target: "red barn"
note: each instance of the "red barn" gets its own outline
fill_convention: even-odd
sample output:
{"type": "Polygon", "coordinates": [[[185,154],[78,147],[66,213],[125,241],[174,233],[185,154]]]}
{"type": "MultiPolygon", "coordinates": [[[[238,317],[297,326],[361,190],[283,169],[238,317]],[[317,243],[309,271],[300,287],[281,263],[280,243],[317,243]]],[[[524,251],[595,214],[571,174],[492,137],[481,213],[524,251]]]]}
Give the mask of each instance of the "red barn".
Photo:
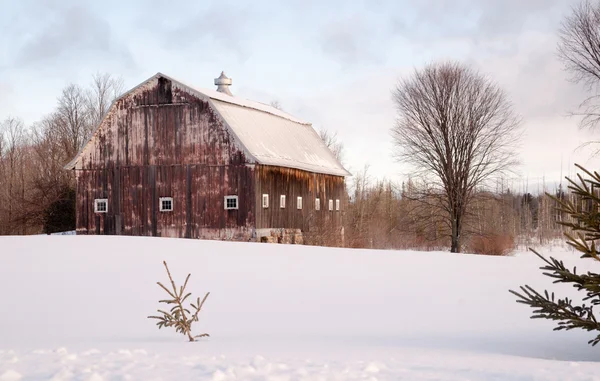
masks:
{"type": "Polygon", "coordinates": [[[232,81],[223,74],[215,80],[218,90],[196,89],[159,73],[115,100],[90,140],[66,168],[75,171],[77,182],[77,234],[112,234],[217,239],[300,242],[307,232],[322,229],[343,236],[342,217],[346,202],[345,177],[350,174],[333,155],[310,124],[269,105],[232,96],[229,87],[232,81]]]}

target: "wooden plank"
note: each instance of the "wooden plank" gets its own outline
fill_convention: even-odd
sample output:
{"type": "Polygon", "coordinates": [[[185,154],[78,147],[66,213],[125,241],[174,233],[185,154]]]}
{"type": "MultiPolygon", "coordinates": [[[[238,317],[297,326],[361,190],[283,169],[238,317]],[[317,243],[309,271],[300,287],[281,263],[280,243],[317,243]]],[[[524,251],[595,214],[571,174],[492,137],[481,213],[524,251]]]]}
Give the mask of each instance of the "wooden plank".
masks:
{"type": "Polygon", "coordinates": [[[152,236],[158,236],[157,223],[157,204],[158,202],[156,188],[156,166],[153,165],[148,167],[149,170],[148,181],[147,185],[149,189],[150,198],[147,201],[150,207],[151,224],[151,232],[152,236]]]}

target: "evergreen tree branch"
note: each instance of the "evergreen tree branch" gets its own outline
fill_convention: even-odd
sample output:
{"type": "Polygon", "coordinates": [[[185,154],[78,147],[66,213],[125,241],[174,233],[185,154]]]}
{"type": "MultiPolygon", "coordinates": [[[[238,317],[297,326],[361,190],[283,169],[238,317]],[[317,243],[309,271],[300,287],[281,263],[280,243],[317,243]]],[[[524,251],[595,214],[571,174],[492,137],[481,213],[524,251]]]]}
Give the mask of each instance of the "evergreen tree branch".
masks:
{"type": "MultiPolygon", "coordinates": [[[[545,276],[553,279],[553,283],[560,283],[571,284],[577,291],[586,292],[582,302],[589,302],[581,305],[574,305],[572,299],[566,298],[555,299],[554,293],[549,294],[546,289],[543,294],[538,292],[528,285],[520,286],[520,292],[508,290],[517,297],[517,302],[530,306],[533,310],[532,319],[547,319],[559,322],[554,330],[569,330],[577,328],[589,331],[600,331],[600,325],[593,311],[593,307],[600,304],[600,274],[589,271],[578,275],[576,266],[571,270],[566,267],[563,262],[552,257],[548,259],[532,249],[530,250],[546,263],[540,268],[545,276]]],[[[559,221],[558,223],[571,229],[574,234],[564,233],[568,240],[566,243],[582,254],[580,258],[592,258],[599,262],[600,258],[595,241],[600,239],[600,195],[596,189],[600,189],[600,174],[596,172],[591,172],[577,165],[590,179],[585,179],[578,173],[578,183],[568,178],[569,186],[575,198],[575,202],[549,195],[558,205],[557,211],[568,214],[572,221],[559,221]]],[[[588,342],[593,346],[600,342],[600,334],[588,342]]]]}

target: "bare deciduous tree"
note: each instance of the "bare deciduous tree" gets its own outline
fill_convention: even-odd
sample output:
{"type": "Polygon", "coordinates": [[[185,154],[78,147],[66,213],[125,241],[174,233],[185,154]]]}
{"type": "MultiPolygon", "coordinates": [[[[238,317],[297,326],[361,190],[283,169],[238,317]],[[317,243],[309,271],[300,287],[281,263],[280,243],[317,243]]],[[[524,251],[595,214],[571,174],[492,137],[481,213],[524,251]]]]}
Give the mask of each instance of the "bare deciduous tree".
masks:
{"type": "Polygon", "coordinates": [[[584,0],[572,9],[572,13],[564,20],[559,31],[558,56],[563,62],[567,71],[571,74],[571,81],[585,85],[592,93],[580,106],[580,111],[573,114],[584,117],[581,121],[581,127],[596,127],[600,121],[600,105],[598,101],[597,87],[600,82],[600,2],[593,3],[589,0],[584,0]]]}
{"type": "Polygon", "coordinates": [[[519,121],[504,93],[497,85],[464,65],[456,63],[430,64],[412,76],[399,82],[394,91],[393,97],[397,107],[398,120],[391,132],[396,149],[395,156],[397,160],[412,166],[415,176],[422,176],[430,185],[430,192],[442,196],[437,204],[450,231],[451,252],[460,252],[464,219],[467,209],[475,194],[494,176],[499,176],[516,164],[514,149],[519,137],[518,131],[519,121]]]}
{"type": "MultiPolygon", "coordinates": [[[[3,127],[4,126],[0,125],[0,178],[5,178],[5,163],[4,158],[6,147],[6,142],[3,131],[3,127]]],[[[2,190],[0,187],[0,191],[2,190]]]]}
{"type": "Polygon", "coordinates": [[[89,109],[85,92],[79,85],[71,84],[63,89],[61,96],[58,100],[58,107],[55,115],[58,121],[56,126],[59,131],[66,155],[73,158],[87,140],[90,134],[92,129],[89,116],[89,109]]]}
{"type": "Polygon", "coordinates": [[[274,100],[270,102],[270,105],[275,108],[279,110],[283,110],[281,104],[278,100],[274,100]]]}
{"type": "Polygon", "coordinates": [[[8,222],[11,223],[14,218],[14,200],[16,195],[18,176],[21,171],[19,171],[20,164],[22,164],[23,145],[25,136],[24,124],[20,119],[9,117],[0,124],[0,135],[3,135],[6,143],[5,154],[7,163],[6,170],[7,173],[6,180],[8,186],[7,201],[6,203],[8,211],[8,222]]]}
{"type": "Polygon", "coordinates": [[[325,144],[339,161],[342,162],[343,160],[343,151],[344,147],[338,136],[337,132],[333,132],[333,133],[326,129],[320,129],[319,133],[320,138],[324,141],[325,144]]]}
{"type": "Polygon", "coordinates": [[[93,127],[97,126],[107,112],[113,100],[120,96],[124,89],[124,80],[120,77],[114,77],[107,73],[97,73],[92,76],[92,82],[90,88],[87,93],[87,99],[90,122],[93,127]]]}
{"type": "Polygon", "coordinates": [[[65,171],[63,167],[71,158],[67,156],[63,148],[62,138],[58,127],[62,121],[55,113],[45,117],[39,122],[34,124],[31,129],[32,155],[36,165],[32,168],[30,188],[34,196],[28,202],[28,216],[31,220],[42,221],[50,205],[64,198],[68,193],[67,189],[75,189],[74,177],[70,171],[65,171]]]}
{"type": "Polygon", "coordinates": [[[57,106],[54,111],[27,129],[18,118],[8,118],[0,123],[0,234],[24,234],[48,232],[48,228],[68,230],[75,228],[74,219],[74,193],[75,185],[73,173],[64,170],[63,166],[73,158],[87,140],[90,134],[107,111],[111,103],[123,90],[123,81],[108,74],[97,74],[92,77],[92,84],[87,89],[74,84],[66,86],[57,100],[57,106]]]}

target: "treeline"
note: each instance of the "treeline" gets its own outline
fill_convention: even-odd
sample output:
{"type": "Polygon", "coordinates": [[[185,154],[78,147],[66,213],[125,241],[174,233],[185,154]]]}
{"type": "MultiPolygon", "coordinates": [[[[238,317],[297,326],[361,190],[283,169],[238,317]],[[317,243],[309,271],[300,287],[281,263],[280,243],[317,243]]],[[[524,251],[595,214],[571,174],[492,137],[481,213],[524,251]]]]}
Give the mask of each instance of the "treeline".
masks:
{"type": "MultiPolygon", "coordinates": [[[[441,216],[443,195],[437,195],[425,183],[409,180],[399,184],[386,180],[370,180],[367,168],[355,177],[344,223],[344,239],[343,243],[336,239],[320,243],[333,246],[345,246],[357,248],[433,250],[447,250],[450,245],[451,227],[441,216]]],[[[498,255],[506,255],[518,246],[543,245],[563,236],[563,227],[555,223],[559,219],[567,219],[556,211],[557,203],[544,192],[538,195],[517,193],[509,189],[500,189],[496,192],[479,191],[468,209],[464,232],[464,252],[498,255]]],[[[560,190],[547,192],[553,195],[579,204],[574,195],[560,190]]],[[[579,202],[581,208],[586,208],[583,203],[579,202]]]]}
{"type": "Polygon", "coordinates": [[[72,83],[63,89],[52,112],[30,126],[26,126],[22,120],[16,117],[8,117],[0,122],[0,235],[49,233],[70,230],[75,228],[75,186],[73,173],[64,170],[64,166],[78,153],[113,101],[123,91],[123,81],[108,74],[99,73],[92,76],[91,82],[87,87],[72,83]]]}

